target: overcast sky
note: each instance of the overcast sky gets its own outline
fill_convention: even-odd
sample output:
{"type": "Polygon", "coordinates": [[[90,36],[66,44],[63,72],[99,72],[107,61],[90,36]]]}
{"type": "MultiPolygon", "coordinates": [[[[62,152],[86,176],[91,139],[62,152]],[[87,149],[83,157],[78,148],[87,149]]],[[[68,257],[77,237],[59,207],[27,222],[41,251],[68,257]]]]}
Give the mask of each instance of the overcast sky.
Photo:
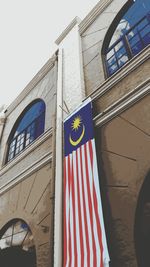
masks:
{"type": "Polygon", "coordinates": [[[79,16],[82,20],[93,7],[97,4],[98,0],[53,0],[0,0],[0,75],[0,90],[1,94],[0,99],[0,106],[3,104],[9,105],[24,88],[50,57],[55,50],[54,42],[61,33],[74,17],[79,16]]]}

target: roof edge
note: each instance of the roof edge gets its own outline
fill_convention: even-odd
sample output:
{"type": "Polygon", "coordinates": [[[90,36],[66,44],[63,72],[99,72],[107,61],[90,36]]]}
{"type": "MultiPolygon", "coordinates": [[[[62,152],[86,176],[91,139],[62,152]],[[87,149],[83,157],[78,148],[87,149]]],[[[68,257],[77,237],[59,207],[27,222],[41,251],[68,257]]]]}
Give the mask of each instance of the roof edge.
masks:
{"type": "Polygon", "coordinates": [[[81,21],[81,19],[77,16],[76,16],[65,29],[59,36],[56,40],[55,43],[55,44],[59,45],[62,41],[72,29],[77,23],[79,25],[81,21]]]}
{"type": "Polygon", "coordinates": [[[21,92],[13,101],[7,108],[4,112],[5,112],[7,116],[12,112],[15,108],[28,94],[41,80],[51,69],[54,65],[55,62],[57,58],[57,51],[59,50],[56,50],[56,51],[53,55],[43,66],[32,79],[21,92]]]}
{"type": "Polygon", "coordinates": [[[99,14],[101,14],[112,1],[113,3],[113,0],[103,0],[99,1],[96,5],[88,14],[81,22],[79,25],[79,32],[80,34],[84,33],[85,30],[92,24],[99,14]]]}

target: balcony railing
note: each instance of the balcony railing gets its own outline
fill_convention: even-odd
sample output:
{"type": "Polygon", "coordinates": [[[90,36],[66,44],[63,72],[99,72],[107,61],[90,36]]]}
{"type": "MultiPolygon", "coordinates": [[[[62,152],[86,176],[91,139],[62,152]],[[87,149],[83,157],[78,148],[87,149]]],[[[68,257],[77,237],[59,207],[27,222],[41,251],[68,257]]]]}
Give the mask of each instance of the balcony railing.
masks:
{"type": "Polygon", "coordinates": [[[106,59],[106,65],[108,76],[110,76],[116,72],[119,69],[128,61],[136,55],[147,46],[150,42],[150,14],[148,14],[144,17],[136,24],[131,28],[118,40],[107,50],[106,59]]]}

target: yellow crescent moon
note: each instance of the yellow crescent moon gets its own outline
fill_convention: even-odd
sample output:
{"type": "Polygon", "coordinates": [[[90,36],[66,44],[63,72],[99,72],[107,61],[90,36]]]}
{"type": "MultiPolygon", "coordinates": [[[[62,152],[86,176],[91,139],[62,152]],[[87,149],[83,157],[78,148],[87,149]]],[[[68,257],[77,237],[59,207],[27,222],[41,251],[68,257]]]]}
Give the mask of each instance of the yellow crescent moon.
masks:
{"type": "Polygon", "coordinates": [[[76,146],[80,143],[83,138],[85,133],[85,128],[83,124],[83,129],[81,134],[79,138],[75,141],[72,140],[71,135],[71,133],[69,139],[69,140],[72,146],[76,146]]]}

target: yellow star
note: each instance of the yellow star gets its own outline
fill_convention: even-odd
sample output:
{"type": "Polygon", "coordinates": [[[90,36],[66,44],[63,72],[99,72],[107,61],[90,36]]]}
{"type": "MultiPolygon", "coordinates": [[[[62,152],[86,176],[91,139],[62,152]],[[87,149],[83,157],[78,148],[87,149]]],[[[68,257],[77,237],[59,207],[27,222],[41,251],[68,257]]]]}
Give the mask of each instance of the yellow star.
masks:
{"type": "Polygon", "coordinates": [[[78,116],[76,117],[75,117],[72,123],[72,126],[71,126],[73,130],[77,131],[80,126],[81,128],[81,118],[82,117],[78,116]]]}

